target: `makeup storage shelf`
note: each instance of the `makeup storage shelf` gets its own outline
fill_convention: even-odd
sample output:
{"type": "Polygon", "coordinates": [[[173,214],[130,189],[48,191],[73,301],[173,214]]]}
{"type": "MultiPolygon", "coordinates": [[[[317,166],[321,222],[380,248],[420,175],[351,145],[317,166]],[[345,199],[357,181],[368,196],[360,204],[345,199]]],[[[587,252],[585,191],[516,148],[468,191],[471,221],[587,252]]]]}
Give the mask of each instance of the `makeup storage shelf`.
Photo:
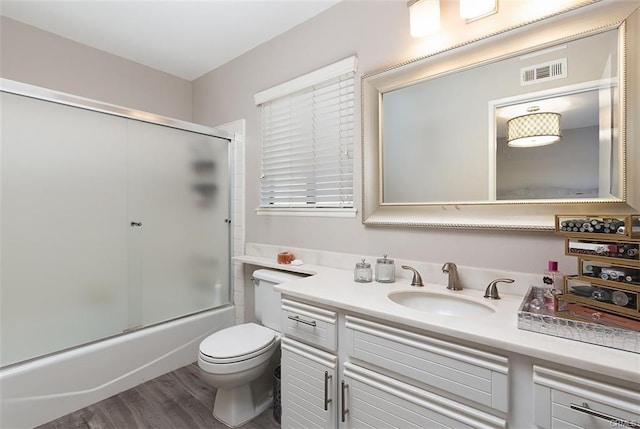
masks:
{"type": "Polygon", "coordinates": [[[563,293],[557,297],[556,306],[566,310],[569,318],[599,323],[609,326],[640,331],[640,214],[623,215],[581,215],[557,215],[555,219],[556,233],[565,236],[565,255],[578,257],[578,276],[565,276],[563,293]]]}

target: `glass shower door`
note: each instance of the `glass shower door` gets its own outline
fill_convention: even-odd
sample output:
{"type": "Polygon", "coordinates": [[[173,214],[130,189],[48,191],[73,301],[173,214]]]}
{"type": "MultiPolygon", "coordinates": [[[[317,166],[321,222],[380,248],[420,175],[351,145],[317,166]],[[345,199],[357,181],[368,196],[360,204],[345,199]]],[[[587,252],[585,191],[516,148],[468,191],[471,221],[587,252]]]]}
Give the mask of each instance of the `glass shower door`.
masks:
{"type": "Polygon", "coordinates": [[[14,94],[2,91],[0,162],[0,366],[8,365],[120,334],[132,330],[230,303],[229,140],[14,94]]]}
{"type": "Polygon", "coordinates": [[[145,326],[229,303],[230,265],[230,237],[228,179],[228,140],[137,121],[128,120],[128,138],[133,144],[128,144],[128,168],[129,180],[128,201],[129,223],[129,251],[132,256],[129,261],[130,305],[130,319],[133,326],[145,326]]]}
{"type": "Polygon", "coordinates": [[[0,209],[0,364],[6,365],[117,334],[127,328],[127,275],[126,220],[126,122],[116,117],[2,92],[1,97],[2,109],[0,209]]]}

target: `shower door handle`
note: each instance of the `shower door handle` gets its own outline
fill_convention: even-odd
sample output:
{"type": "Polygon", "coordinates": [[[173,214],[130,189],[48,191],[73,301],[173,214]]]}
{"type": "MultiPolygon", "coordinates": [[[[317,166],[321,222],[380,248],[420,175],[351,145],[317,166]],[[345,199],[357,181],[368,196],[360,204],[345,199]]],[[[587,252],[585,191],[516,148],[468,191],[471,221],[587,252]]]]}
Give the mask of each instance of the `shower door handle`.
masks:
{"type": "Polygon", "coordinates": [[[131,227],[141,227],[142,225],[142,223],[140,222],[131,221],[131,224],[130,222],[131,227]]]}

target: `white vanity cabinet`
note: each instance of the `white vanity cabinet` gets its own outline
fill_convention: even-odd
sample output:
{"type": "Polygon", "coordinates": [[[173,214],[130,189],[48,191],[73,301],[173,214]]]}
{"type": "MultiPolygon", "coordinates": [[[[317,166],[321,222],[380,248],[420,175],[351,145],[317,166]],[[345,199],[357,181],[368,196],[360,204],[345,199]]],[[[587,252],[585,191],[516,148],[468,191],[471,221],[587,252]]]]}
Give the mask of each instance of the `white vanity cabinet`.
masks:
{"type": "Polygon", "coordinates": [[[626,381],[593,376],[606,382],[591,379],[589,373],[579,374],[569,366],[563,371],[557,366],[519,354],[477,346],[473,343],[453,338],[449,341],[421,330],[344,310],[337,310],[283,296],[282,303],[283,338],[282,343],[282,425],[283,429],[316,428],[348,429],[355,428],[455,428],[502,428],[506,429],[535,428],[553,429],[564,428],[598,429],[615,427],[640,428],[640,391],[626,381]]]}
{"type": "Polygon", "coordinates": [[[337,312],[295,301],[282,298],[282,332],[284,336],[281,342],[281,397],[282,407],[281,428],[286,429],[313,428],[335,428],[337,423],[336,411],[338,406],[337,395],[338,366],[337,347],[337,312]]]}
{"type": "Polygon", "coordinates": [[[577,428],[600,429],[616,427],[625,428],[640,428],[640,392],[558,371],[541,366],[533,366],[535,423],[538,427],[547,429],[570,428],[577,428]]]}
{"type": "Polygon", "coordinates": [[[281,372],[282,428],[343,428],[362,427],[385,428],[506,428],[504,414],[508,409],[507,358],[435,339],[381,323],[350,315],[339,316],[337,311],[283,297],[282,302],[282,318],[283,330],[281,372]],[[343,361],[339,367],[339,355],[343,361]],[[496,410],[495,414],[487,411],[496,410]]]}

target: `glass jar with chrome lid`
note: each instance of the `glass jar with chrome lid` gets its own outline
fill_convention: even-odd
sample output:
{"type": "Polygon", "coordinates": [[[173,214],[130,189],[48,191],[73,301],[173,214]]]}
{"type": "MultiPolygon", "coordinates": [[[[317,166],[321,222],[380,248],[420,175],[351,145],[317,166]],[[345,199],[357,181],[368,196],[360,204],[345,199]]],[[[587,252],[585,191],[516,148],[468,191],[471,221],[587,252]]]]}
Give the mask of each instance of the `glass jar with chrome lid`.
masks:
{"type": "Polygon", "coordinates": [[[377,259],[375,270],[375,281],[382,283],[391,283],[395,282],[395,264],[393,259],[389,259],[386,254],[381,258],[377,259]]]}
{"type": "Polygon", "coordinates": [[[371,264],[366,262],[364,258],[363,258],[360,263],[356,263],[354,271],[354,281],[362,283],[367,283],[372,281],[372,273],[371,264]]]}

